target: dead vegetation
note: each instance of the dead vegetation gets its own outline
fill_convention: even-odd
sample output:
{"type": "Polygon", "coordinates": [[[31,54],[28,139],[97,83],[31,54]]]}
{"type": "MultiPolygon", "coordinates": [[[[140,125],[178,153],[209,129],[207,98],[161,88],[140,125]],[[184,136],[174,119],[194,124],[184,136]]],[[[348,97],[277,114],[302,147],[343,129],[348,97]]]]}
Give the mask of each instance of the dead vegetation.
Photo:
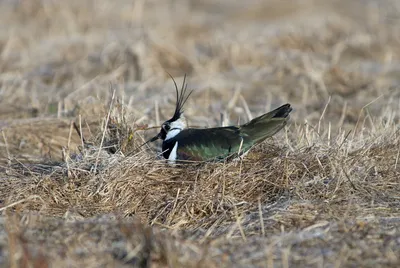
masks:
{"type": "Polygon", "coordinates": [[[0,2],[5,27],[0,30],[0,266],[17,267],[381,267],[398,267],[400,263],[400,141],[399,36],[400,7],[397,1],[294,1],[290,8],[280,1],[250,2],[248,10],[238,1],[81,1],[55,2],[39,0],[0,2]],[[173,86],[166,71],[180,81],[185,73],[189,74],[189,86],[196,90],[184,109],[191,126],[211,126],[242,123],[285,102],[292,103],[294,110],[290,125],[270,140],[255,148],[241,160],[222,163],[201,163],[171,166],[158,157],[159,146],[139,147],[174,110],[173,86]]]}

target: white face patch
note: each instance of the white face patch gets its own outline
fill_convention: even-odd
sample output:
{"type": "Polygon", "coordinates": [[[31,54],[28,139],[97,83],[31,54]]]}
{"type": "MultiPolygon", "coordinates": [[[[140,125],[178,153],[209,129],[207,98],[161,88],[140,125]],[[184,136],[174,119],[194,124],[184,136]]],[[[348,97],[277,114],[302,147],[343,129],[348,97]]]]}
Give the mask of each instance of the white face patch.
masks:
{"type": "Polygon", "coordinates": [[[185,120],[182,116],[181,118],[175,121],[170,123],[170,129],[167,134],[165,140],[166,140],[170,139],[174,137],[178,134],[184,129],[187,127],[185,120]]]}
{"type": "Polygon", "coordinates": [[[178,146],[178,142],[176,142],[170,154],[169,153],[168,162],[170,164],[174,164],[176,159],[177,159],[177,152],[178,146]]]}

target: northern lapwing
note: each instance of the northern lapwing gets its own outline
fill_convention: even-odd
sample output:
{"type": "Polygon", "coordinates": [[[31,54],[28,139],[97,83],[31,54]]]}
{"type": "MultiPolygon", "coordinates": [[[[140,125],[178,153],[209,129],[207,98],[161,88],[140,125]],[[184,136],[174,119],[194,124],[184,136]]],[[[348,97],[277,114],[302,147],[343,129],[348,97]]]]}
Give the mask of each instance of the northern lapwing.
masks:
{"type": "Polygon", "coordinates": [[[155,141],[159,139],[163,140],[162,147],[162,154],[164,158],[168,159],[171,164],[177,161],[196,161],[223,160],[233,156],[239,156],[246,152],[255,145],[259,144],[267,138],[272,136],[284,127],[287,123],[289,119],[289,114],[292,110],[290,104],[286,104],[270,112],[253,119],[244,125],[223,127],[198,129],[194,128],[188,128],[183,113],[183,106],[193,91],[187,92],[186,76],[185,75],[180,92],[176,83],[172,77],[175,86],[176,94],[176,102],[175,111],[172,118],[166,121],[162,124],[160,132],[146,143],[155,141]]]}

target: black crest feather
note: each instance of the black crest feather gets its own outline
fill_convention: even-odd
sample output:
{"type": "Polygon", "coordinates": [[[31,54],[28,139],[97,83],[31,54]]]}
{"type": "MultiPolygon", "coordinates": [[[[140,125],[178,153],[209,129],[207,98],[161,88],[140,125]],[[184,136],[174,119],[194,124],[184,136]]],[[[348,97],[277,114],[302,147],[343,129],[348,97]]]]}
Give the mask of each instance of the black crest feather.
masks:
{"type": "Polygon", "coordinates": [[[176,82],[174,78],[169,74],[169,75],[172,79],[175,86],[176,94],[176,105],[173,117],[168,121],[172,121],[171,122],[176,120],[180,118],[180,117],[183,112],[183,107],[190,95],[192,94],[193,90],[191,90],[188,94],[187,92],[186,73],[184,76],[183,82],[180,91],[179,90],[176,82]]]}

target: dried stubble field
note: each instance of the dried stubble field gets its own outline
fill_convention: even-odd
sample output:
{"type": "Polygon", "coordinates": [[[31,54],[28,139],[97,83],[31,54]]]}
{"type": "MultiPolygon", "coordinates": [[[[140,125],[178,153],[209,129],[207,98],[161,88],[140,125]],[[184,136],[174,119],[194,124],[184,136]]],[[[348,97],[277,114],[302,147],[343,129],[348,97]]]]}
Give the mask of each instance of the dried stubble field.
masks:
{"type": "Polygon", "coordinates": [[[0,130],[0,266],[5,267],[363,267],[398,267],[400,263],[400,131],[400,5],[397,0],[275,1],[158,1],[82,1],[10,0],[0,2],[0,130]],[[169,166],[157,157],[157,146],[136,150],[137,146],[157,132],[155,128],[172,113],[174,108],[173,84],[166,71],[181,83],[184,73],[188,74],[190,88],[196,89],[186,107],[186,116],[190,125],[207,127],[242,122],[287,102],[294,106],[291,122],[284,131],[256,148],[241,161],[177,166],[169,166]],[[75,122],[87,138],[84,145],[70,123],[75,122]]]}

